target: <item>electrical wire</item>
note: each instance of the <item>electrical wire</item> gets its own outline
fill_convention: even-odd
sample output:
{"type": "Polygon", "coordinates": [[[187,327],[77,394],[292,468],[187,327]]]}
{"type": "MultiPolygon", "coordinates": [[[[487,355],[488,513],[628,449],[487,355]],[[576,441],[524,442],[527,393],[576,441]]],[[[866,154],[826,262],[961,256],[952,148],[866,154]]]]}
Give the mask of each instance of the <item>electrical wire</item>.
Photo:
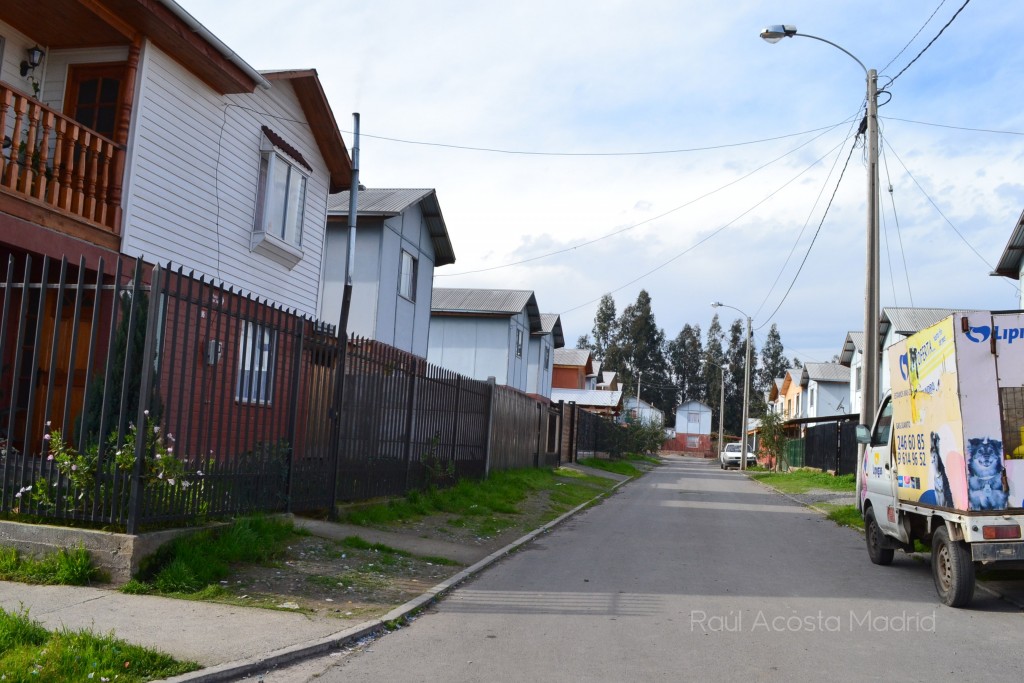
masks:
{"type": "Polygon", "coordinates": [[[782,155],[763,164],[727,183],[660,214],[631,225],[615,230],[600,237],[571,246],[516,261],[488,267],[455,273],[435,273],[435,277],[455,277],[492,271],[520,265],[576,250],[618,235],[660,219],[724,190],[748,178],[767,167],[791,155],[845,123],[844,121],[829,128],[782,155]]]}
{"type": "MultiPolygon", "coordinates": [[[[596,152],[573,152],[520,150],[484,147],[413,140],[370,134],[361,131],[360,136],[404,144],[435,147],[468,151],[527,156],[586,157],[652,156],[718,150],[770,142],[822,131],[829,131],[841,124],[830,125],[801,132],[754,140],[700,147],[661,150],[596,152]]],[[[340,130],[345,134],[352,131],[340,130]]]]}
{"type": "MultiPolygon", "coordinates": [[[[757,317],[782,277],[797,248],[819,202],[830,181],[841,155],[837,154],[832,166],[822,184],[818,194],[795,240],[791,249],[774,280],[752,317],[757,317]]],[[[866,103],[866,97],[856,111],[859,113],[866,103]]],[[[853,115],[853,125],[857,125],[856,114],[853,115]]],[[[847,134],[848,139],[854,131],[852,127],[847,134]]]]}
{"type": "Polygon", "coordinates": [[[845,173],[854,150],[857,144],[852,144],[847,158],[836,184],[831,197],[816,231],[808,247],[803,259],[786,292],[776,308],[768,318],[760,325],[756,329],[761,329],[772,320],[788,297],[801,273],[804,266],[805,265],[830,209],[845,173]]]}
{"type": "Polygon", "coordinates": [[[895,117],[883,117],[887,120],[897,121],[921,125],[974,132],[979,132],[1020,136],[1024,136],[1024,132],[992,129],[976,128],[943,124],[919,121],[895,117]]]}
{"type": "Polygon", "coordinates": [[[941,0],[939,4],[924,23],[902,49],[880,70],[880,73],[885,71],[890,66],[899,58],[928,25],[942,6],[946,3],[946,0],[941,0]]]}
{"type": "Polygon", "coordinates": [[[925,197],[961,240],[990,270],[994,270],[993,266],[983,257],[956,227],[942,211],[937,204],[917,180],[906,165],[888,140],[884,140],[884,145],[892,152],[894,156],[900,163],[907,174],[925,197]]]}
{"type": "MultiPolygon", "coordinates": [[[[610,294],[621,290],[637,282],[662,269],[716,236],[756,208],[770,199],[794,182],[841,146],[845,144],[846,140],[831,149],[773,191],[728,222],[719,227],[689,247],[652,269],[616,288],[605,292],[605,294],[610,294]]],[[[599,301],[601,296],[563,311],[559,315],[563,315],[599,301]]]]}
{"type": "Polygon", "coordinates": [[[890,276],[890,284],[892,291],[892,295],[893,305],[899,306],[899,301],[896,294],[892,264],[892,257],[888,237],[888,225],[885,218],[885,213],[879,210],[879,215],[881,223],[881,233],[884,244],[886,259],[890,276]]]}
{"type": "MultiPolygon", "coordinates": [[[[905,276],[907,284],[908,295],[911,307],[914,307],[911,284],[906,256],[906,251],[903,243],[901,229],[898,218],[895,202],[892,182],[885,153],[885,144],[881,146],[881,153],[884,168],[885,168],[888,185],[891,204],[894,217],[901,255],[903,262],[905,276]]],[[[890,279],[894,278],[890,271],[890,279]]],[[[895,289],[894,291],[894,301],[895,299],[895,289]]]]}
{"type": "Polygon", "coordinates": [[[932,40],[905,66],[895,76],[891,78],[888,84],[882,89],[883,91],[889,87],[911,66],[931,47],[942,34],[953,22],[962,11],[969,4],[970,0],[966,0],[963,4],[954,14],[950,19],[940,30],[932,40]]]}

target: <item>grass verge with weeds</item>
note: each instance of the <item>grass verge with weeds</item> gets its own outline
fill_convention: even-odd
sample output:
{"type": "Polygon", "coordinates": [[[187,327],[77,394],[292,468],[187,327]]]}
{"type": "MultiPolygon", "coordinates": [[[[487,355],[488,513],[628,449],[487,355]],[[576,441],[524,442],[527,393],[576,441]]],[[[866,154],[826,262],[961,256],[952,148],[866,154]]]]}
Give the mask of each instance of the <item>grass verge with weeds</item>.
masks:
{"type": "Polygon", "coordinates": [[[846,526],[863,530],[864,528],[864,522],[863,518],[855,505],[846,505],[820,504],[819,507],[826,511],[827,517],[831,520],[842,526],[846,526]]]}
{"type": "Polygon", "coordinates": [[[139,577],[122,587],[122,592],[131,594],[154,593],[206,599],[216,597],[219,588],[217,583],[229,575],[231,564],[241,562],[266,562],[280,556],[290,538],[304,533],[290,521],[260,517],[249,517],[237,520],[229,526],[177,539],[161,547],[156,554],[144,561],[139,577]]]}
{"type": "Polygon", "coordinates": [[[26,681],[46,681],[50,683],[78,682],[89,680],[99,682],[114,681],[130,683],[166,678],[198,669],[199,665],[192,662],[179,662],[165,654],[130,644],[108,635],[100,635],[88,630],[74,631],[66,629],[52,632],[30,618],[27,611],[11,612],[0,609],[0,678],[11,683],[26,681]]]}
{"type": "Polygon", "coordinates": [[[0,580],[52,585],[87,585],[97,582],[105,582],[110,579],[104,573],[94,566],[87,550],[82,545],[71,549],[64,549],[38,558],[24,557],[16,548],[0,547],[0,580]]]}
{"type": "Polygon", "coordinates": [[[853,492],[856,486],[855,475],[835,475],[815,470],[797,470],[784,473],[758,472],[751,472],[749,476],[785,493],[797,494],[816,489],[853,492]]]}
{"type": "Polygon", "coordinates": [[[613,482],[560,468],[556,470],[538,468],[494,472],[484,481],[463,480],[452,488],[441,490],[414,491],[399,499],[351,511],[344,515],[346,522],[364,526],[384,525],[440,513],[456,515],[456,524],[477,528],[481,534],[490,535],[516,524],[512,518],[519,513],[519,506],[532,492],[549,492],[550,511],[557,514],[594,497],[612,486],[613,482]]]}

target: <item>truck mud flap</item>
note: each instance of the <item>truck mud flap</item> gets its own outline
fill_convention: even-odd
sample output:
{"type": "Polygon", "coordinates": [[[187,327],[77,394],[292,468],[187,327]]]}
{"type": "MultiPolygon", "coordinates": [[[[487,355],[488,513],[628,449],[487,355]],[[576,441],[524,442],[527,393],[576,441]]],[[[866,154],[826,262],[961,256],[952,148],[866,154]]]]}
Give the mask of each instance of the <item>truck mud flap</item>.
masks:
{"type": "Polygon", "coordinates": [[[973,561],[981,561],[985,562],[1011,560],[1024,560],[1024,542],[988,542],[984,543],[975,543],[971,545],[972,555],[973,561]]]}

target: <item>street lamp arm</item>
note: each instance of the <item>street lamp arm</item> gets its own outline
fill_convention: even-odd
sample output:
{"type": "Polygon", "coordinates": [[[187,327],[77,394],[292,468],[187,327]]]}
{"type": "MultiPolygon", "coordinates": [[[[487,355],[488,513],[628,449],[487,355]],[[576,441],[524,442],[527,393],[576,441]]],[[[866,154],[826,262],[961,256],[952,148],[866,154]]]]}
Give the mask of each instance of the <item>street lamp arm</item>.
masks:
{"type": "Polygon", "coordinates": [[[816,36],[808,34],[802,34],[798,32],[795,26],[789,25],[778,25],[766,27],[760,34],[760,37],[770,43],[774,43],[784,37],[790,37],[799,36],[817,40],[832,46],[838,49],[846,54],[858,63],[867,76],[869,69],[856,56],[841,46],[829,40],[816,36]]]}
{"type": "Polygon", "coordinates": [[[830,45],[838,49],[846,54],[854,60],[860,66],[867,76],[869,71],[863,62],[850,52],[841,46],[833,42],[826,39],[808,34],[800,34],[798,33],[794,35],[810,38],[830,45]]]}
{"type": "Polygon", "coordinates": [[[720,302],[714,302],[711,304],[712,308],[722,308],[722,307],[737,311],[746,318],[750,318],[750,316],[740,309],[736,307],[724,304],[720,302]]]}

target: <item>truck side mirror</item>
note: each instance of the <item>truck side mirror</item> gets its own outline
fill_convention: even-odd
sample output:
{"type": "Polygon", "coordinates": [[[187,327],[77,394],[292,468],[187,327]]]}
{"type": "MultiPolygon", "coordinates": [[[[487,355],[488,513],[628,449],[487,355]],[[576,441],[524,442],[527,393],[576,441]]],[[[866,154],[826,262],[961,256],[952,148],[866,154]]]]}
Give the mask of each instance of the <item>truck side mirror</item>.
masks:
{"type": "Polygon", "coordinates": [[[856,442],[862,444],[869,444],[871,440],[871,434],[869,429],[866,425],[858,424],[856,427],[856,442]]]}

